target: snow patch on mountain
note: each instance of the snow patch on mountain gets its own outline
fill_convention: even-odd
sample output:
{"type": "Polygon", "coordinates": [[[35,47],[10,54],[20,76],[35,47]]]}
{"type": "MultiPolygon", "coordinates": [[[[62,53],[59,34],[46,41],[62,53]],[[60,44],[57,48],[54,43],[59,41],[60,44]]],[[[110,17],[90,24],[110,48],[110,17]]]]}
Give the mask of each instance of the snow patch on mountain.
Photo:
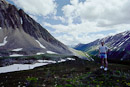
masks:
{"type": "Polygon", "coordinates": [[[38,60],[38,62],[43,63],[56,63],[56,61],[50,60],[38,60]]]}
{"type": "Polygon", "coordinates": [[[129,40],[130,38],[129,36],[125,41],[129,40]]]}
{"type": "Polygon", "coordinates": [[[128,32],[126,31],[121,34],[124,36],[126,36],[128,32]]]}
{"type": "Polygon", "coordinates": [[[52,54],[58,54],[55,52],[51,51],[47,51],[47,53],[52,54]]]}
{"type": "Polygon", "coordinates": [[[20,51],[24,48],[16,48],[18,49],[14,49],[11,51],[20,51]]]}
{"type": "Polygon", "coordinates": [[[73,58],[67,58],[67,60],[76,60],[73,58]]]}
{"type": "Polygon", "coordinates": [[[6,38],[7,40],[7,35],[4,39],[3,43],[0,43],[0,46],[4,46],[7,42],[6,38]]]}
{"type": "Polygon", "coordinates": [[[9,56],[12,57],[24,56],[25,55],[17,54],[13,54],[9,56]]]}
{"type": "Polygon", "coordinates": [[[66,62],[64,61],[70,60],[74,60],[72,61],[76,60],[72,58],[67,58],[67,60],[66,59],[62,59],[56,62],[57,61],[51,60],[37,60],[38,63],[30,64],[14,64],[9,66],[1,67],[0,68],[0,73],[4,73],[18,71],[27,70],[34,69],[36,67],[42,66],[55,63],[66,62]]]}
{"type": "Polygon", "coordinates": [[[46,47],[41,44],[37,39],[36,41],[40,46],[42,48],[46,49],[46,47]]]}
{"type": "Polygon", "coordinates": [[[21,17],[20,18],[21,24],[23,24],[23,21],[21,17]]]}
{"type": "Polygon", "coordinates": [[[120,43],[119,47],[123,45],[124,43],[125,42],[121,42],[121,45],[120,43]]]}
{"type": "Polygon", "coordinates": [[[46,53],[40,52],[38,52],[37,55],[45,54],[46,53]]]}
{"type": "Polygon", "coordinates": [[[29,65],[31,64],[14,64],[9,66],[3,67],[0,68],[0,73],[4,73],[18,71],[25,70],[34,69],[35,67],[44,66],[42,65],[47,65],[49,63],[37,63],[33,64],[29,65]]]}
{"type": "Polygon", "coordinates": [[[116,47],[112,48],[114,49],[118,48],[116,47]]]}

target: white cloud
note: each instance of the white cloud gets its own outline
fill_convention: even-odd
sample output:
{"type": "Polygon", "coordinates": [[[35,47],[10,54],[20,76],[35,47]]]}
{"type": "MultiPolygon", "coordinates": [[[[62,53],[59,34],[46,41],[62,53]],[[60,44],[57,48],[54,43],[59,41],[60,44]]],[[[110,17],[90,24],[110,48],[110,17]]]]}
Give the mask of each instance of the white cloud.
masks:
{"type": "Polygon", "coordinates": [[[128,9],[130,6],[130,0],[93,0],[87,0],[84,2],[79,2],[79,0],[70,0],[70,4],[63,6],[62,10],[64,14],[64,17],[66,17],[66,21],[68,22],[68,25],[64,25],[60,24],[54,25],[49,24],[49,27],[56,29],[55,33],[57,34],[60,33],[64,33],[62,32],[66,33],[62,36],[56,37],[60,40],[66,44],[70,45],[71,44],[76,44],[81,42],[82,43],[87,43],[97,39],[100,38],[104,37],[108,35],[114,35],[114,34],[122,32],[126,30],[130,30],[130,18],[129,13],[130,15],[130,10],[128,9]],[[91,33],[104,31],[108,31],[106,30],[114,30],[115,32],[107,34],[99,34],[93,35],[95,34],[89,34],[91,33]],[[80,18],[81,22],[82,23],[76,24],[73,23],[75,18],[80,18]]]}
{"type": "Polygon", "coordinates": [[[71,45],[69,46],[74,45],[76,45],[80,43],[84,43],[85,44],[89,42],[93,41],[97,39],[105,37],[105,35],[101,34],[92,35],[88,36],[87,34],[82,35],[84,36],[78,37],[78,35],[76,36],[64,34],[64,35],[56,37],[56,38],[62,42],[67,45],[71,45]]]}
{"type": "Polygon", "coordinates": [[[70,17],[68,18],[80,17],[83,22],[86,21],[86,20],[91,22],[92,21],[97,22],[99,26],[112,25],[120,24],[125,23],[130,23],[130,16],[127,16],[130,14],[130,10],[128,9],[129,7],[130,1],[128,0],[122,0],[124,1],[120,0],[89,0],[91,1],[86,0],[83,4],[83,2],[78,2],[78,0],[70,0],[71,4],[65,5],[62,9],[63,12],[65,16],[70,17]]]}
{"type": "Polygon", "coordinates": [[[63,22],[61,23],[65,23],[65,18],[61,16],[53,16],[54,21],[55,20],[59,20],[63,22]]]}
{"type": "Polygon", "coordinates": [[[85,23],[77,24],[61,25],[63,24],[56,25],[52,25],[48,23],[44,23],[43,25],[54,29],[56,30],[52,32],[50,31],[56,38],[62,42],[67,45],[75,45],[79,43],[86,43],[96,40],[96,39],[105,37],[107,35],[99,34],[94,35],[94,34],[89,35],[87,34],[95,32],[99,31],[97,32],[103,31],[108,29],[95,27],[92,25],[96,25],[97,24],[86,22],[85,23]],[[58,34],[61,34],[62,32],[63,34],[58,36],[58,34]]]}
{"type": "Polygon", "coordinates": [[[56,14],[56,11],[57,5],[55,1],[56,0],[12,0],[15,4],[15,6],[16,4],[18,8],[19,7],[23,9],[24,9],[24,11],[29,13],[30,14],[44,16],[46,16],[50,14],[56,14]]]}
{"type": "Polygon", "coordinates": [[[55,29],[55,32],[52,33],[55,35],[60,33],[64,33],[64,35],[60,36],[62,35],[57,36],[56,38],[68,45],[74,45],[80,43],[87,43],[95,40],[99,38],[102,38],[108,35],[114,35],[114,34],[122,32],[126,30],[130,30],[130,24],[129,26],[130,20],[130,15],[129,17],[130,10],[126,10],[129,8],[128,2],[130,5],[130,1],[128,0],[91,0],[87,0],[84,2],[80,2],[77,0],[70,0],[70,3],[72,4],[68,4],[64,6],[63,6],[62,10],[66,19],[68,23],[68,25],[58,24],[56,25],[46,24],[46,26],[50,27],[55,29]],[[116,32],[105,34],[101,33],[97,34],[90,34],[96,32],[108,31],[108,30],[112,31],[113,30],[116,32]],[[74,23],[74,19],[76,18],[80,18],[81,22],[82,23],[76,24],[74,23]]]}
{"type": "Polygon", "coordinates": [[[79,2],[79,0],[70,0],[70,3],[73,5],[77,5],[79,2]]]}
{"type": "Polygon", "coordinates": [[[62,23],[61,23],[53,25],[49,23],[44,21],[43,24],[43,26],[49,27],[54,29],[56,31],[51,31],[51,28],[49,31],[59,40],[64,43],[68,45],[75,45],[79,43],[87,43],[96,40],[96,39],[104,37],[108,35],[114,35],[114,34],[122,32],[126,30],[130,30],[130,15],[129,17],[130,11],[130,0],[87,0],[83,2],[81,2],[78,0],[70,0],[70,3],[66,5],[65,5],[61,8],[59,8],[63,11],[63,15],[61,16],[59,16],[55,15],[58,7],[55,0],[12,0],[17,6],[22,8],[27,12],[33,15],[32,17],[37,20],[35,17],[35,15],[46,16],[48,20],[49,19],[59,20],[62,22],[62,23]],[[102,33],[96,34],[90,34],[96,32],[108,31],[109,30],[113,30],[116,31],[111,33],[106,34],[102,33]],[[79,20],[81,22],[79,23],[74,23],[75,19],[79,20]],[[46,15],[51,15],[49,14],[53,14],[53,16],[49,17],[46,15]],[[64,23],[67,25],[61,24],[63,23],[64,23]]]}

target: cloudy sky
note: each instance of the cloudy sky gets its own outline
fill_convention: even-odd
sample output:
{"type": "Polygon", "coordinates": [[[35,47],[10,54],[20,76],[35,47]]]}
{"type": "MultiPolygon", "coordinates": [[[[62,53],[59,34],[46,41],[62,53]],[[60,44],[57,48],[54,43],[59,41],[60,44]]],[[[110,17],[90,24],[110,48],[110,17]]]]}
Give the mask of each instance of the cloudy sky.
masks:
{"type": "Polygon", "coordinates": [[[112,35],[128,30],[130,30],[130,15],[129,17],[130,11],[130,0],[6,0],[9,2],[13,4],[19,8],[21,8],[39,23],[45,28],[56,38],[60,41],[67,45],[75,45],[79,43],[88,43],[93,41],[99,38],[102,38],[106,36],[112,35]]]}

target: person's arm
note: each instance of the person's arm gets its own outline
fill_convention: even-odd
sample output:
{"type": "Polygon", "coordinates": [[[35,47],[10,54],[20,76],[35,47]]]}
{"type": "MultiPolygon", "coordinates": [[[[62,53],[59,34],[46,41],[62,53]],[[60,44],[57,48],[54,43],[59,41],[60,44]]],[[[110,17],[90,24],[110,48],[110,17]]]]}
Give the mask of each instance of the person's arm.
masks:
{"type": "Polygon", "coordinates": [[[100,56],[100,48],[99,46],[98,52],[98,56],[100,56]]]}
{"type": "Polygon", "coordinates": [[[110,48],[108,46],[107,48],[107,53],[111,52],[110,51],[110,48]]]}
{"type": "Polygon", "coordinates": [[[111,51],[109,47],[108,52],[109,53],[111,51]]]}

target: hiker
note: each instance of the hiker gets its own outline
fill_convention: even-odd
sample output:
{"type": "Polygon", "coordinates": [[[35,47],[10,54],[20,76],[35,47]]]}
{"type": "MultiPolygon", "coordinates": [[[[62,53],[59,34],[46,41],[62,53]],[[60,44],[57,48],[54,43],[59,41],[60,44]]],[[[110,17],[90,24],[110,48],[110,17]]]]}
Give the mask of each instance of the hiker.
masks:
{"type": "Polygon", "coordinates": [[[100,69],[104,69],[104,71],[107,71],[108,69],[108,63],[107,58],[107,54],[109,50],[107,46],[104,45],[104,40],[103,42],[102,40],[101,45],[99,48],[99,55],[101,59],[101,65],[100,69]],[[105,61],[105,68],[104,65],[104,59],[105,61]]]}

